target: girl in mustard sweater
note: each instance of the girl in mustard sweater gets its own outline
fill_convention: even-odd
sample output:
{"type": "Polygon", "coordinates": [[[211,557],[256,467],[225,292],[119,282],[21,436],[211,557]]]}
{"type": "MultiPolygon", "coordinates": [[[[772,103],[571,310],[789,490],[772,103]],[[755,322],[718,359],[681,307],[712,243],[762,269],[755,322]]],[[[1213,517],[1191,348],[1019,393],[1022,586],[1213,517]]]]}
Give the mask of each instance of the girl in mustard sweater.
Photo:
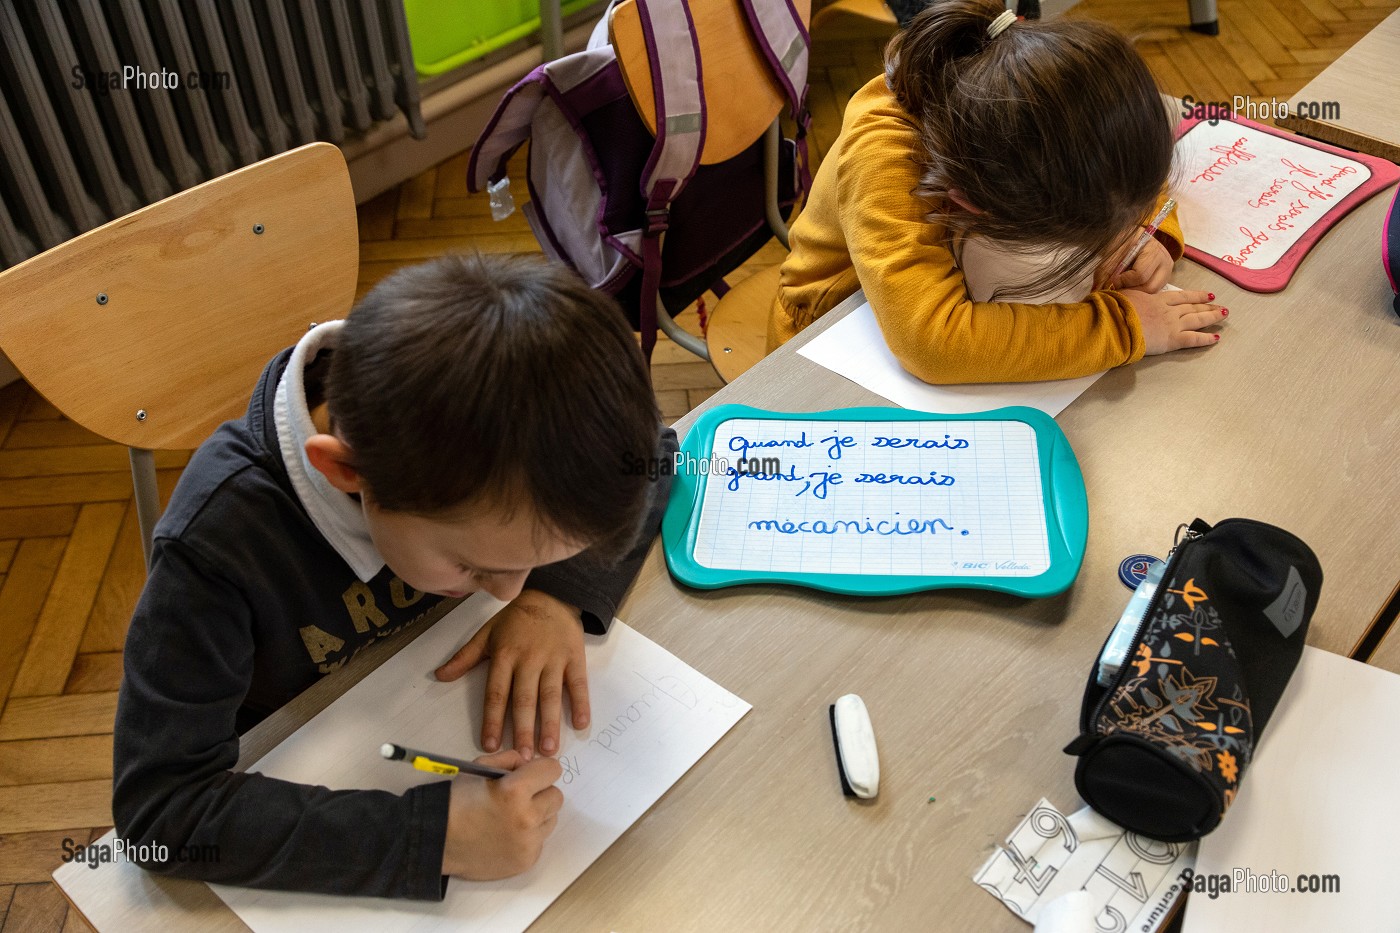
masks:
{"type": "Polygon", "coordinates": [[[860,89],[846,108],[841,134],[821,165],[805,207],[791,229],[792,252],[782,266],[780,291],[769,321],[769,347],[775,347],[862,287],[893,353],[912,374],[931,383],[1025,381],[1077,377],[1174,349],[1212,345],[1220,335],[1203,331],[1227,315],[1206,292],[1161,291],[1184,243],[1173,215],[1120,277],[1112,271],[1163,202],[1174,148],[1171,124],[1148,68],[1123,37],[1105,25],[1086,21],[1014,22],[997,0],[937,0],[890,43],[886,73],[860,89]],[[1015,257],[993,289],[974,282],[994,300],[976,301],[954,255],[971,246],[980,258],[999,253],[1015,257]],[[1068,304],[1027,304],[1009,299],[1046,300],[1046,295],[1074,296],[1068,304]]]}

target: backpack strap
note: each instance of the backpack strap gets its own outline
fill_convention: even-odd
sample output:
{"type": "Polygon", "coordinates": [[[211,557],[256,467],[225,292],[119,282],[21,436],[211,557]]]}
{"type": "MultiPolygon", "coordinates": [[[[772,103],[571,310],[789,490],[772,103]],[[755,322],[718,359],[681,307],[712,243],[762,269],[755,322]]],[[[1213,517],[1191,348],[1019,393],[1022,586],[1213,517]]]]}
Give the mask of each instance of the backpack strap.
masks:
{"type": "Polygon", "coordinates": [[[656,113],[656,142],[641,175],[641,192],[649,202],[656,200],[657,189],[671,185],[662,196],[666,205],[679,194],[698,167],[705,137],[706,118],[699,48],[687,0],[634,0],[647,47],[656,113]]]}
{"type": "Polygon", "coordinates": [[[775,77],[787,96],[793,115],[804,112],[808,81],[810,42],[808,31],[790,0],[740,0],[743,11],[758,45],[768,61],[775,77]]]}
{"type": "Polygon", "coordinates": [[[649,362],[656,340],[657,305],[661,273],[661,236],[668,227],[670,206],[697,170],[704,144],[706,119],[699,48],[687,0],[635,0],[646,45],[656,111],[656,140],[639,182],[645,205],[646,220],[642,244],[643,271],[640,300],[640,326],[643,352],[649,362]]]}
{"type": "Polygon", "coordinates": [[[811,180],[807,153],[806,138],[810,130],[810,116],[807,106],[808,76],[811,36],[791,0],[739,0],[753,35],[769,64],[773,75],[785,92],[797,129],[798,158],[802,190],[809,190],[811,180]]]}

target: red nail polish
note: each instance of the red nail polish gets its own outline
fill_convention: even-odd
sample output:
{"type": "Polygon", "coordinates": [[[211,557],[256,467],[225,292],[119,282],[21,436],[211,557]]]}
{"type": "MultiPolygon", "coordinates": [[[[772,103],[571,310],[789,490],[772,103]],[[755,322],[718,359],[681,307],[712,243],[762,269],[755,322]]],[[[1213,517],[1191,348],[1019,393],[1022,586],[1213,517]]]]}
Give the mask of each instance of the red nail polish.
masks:
{"type": "Polygon", "coordinates": [[[1214,301],[1215,297],[1215,293],[1208,293],[1208,301],[1214,301]]]}
{"type": "Polygon", "coordinates": [[[1217,343],[1220,339],[1221,335],[1217,334],[1214,335],[1214,339],[1217,343]]]}
{"type": "Polygon", "coordinates": [[[1223,317],[1228,316],[1229,312],[1228,308],[1221,308],[1220,310],[1223,317]]]}

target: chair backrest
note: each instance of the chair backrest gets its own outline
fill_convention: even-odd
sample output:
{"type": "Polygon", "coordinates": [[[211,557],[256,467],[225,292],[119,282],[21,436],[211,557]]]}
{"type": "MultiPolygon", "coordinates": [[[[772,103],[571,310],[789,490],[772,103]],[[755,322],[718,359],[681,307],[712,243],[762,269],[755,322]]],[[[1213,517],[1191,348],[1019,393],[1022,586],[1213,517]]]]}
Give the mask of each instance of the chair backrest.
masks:
{"type": "Polygon", "coordinates": [[[334,145],[316,142],[232,172],[103,225],[0,273],[0,346],[32,386],[73,421],[110,440],[140,449],[186,449],[198,446],[219,423],[242,414],[260,370],[277,351],[295,342],[310,324],[344,316],[353,303],[358,269],[358,236],[354,198],[344,157],[334,145]]]}
{"type": "MultiPolygon", "coordinates": [[[[698,40],[705,100],[715,103],[708,109],[705,140],[700,161],[704,165],[715,164],[735,157],[760,137],[781,111],[787,99],[746,21],[741,0],[690,0],[689,7],[698,40]]],[[[648,131],[656,133],[656,110],[648,48],[635,0],[624,0],[612,9],[608,31],[628,90],[648,131]]],[[[810,0],[793,0],[793,5],[804,24],[810,22],[810,0]]]]}

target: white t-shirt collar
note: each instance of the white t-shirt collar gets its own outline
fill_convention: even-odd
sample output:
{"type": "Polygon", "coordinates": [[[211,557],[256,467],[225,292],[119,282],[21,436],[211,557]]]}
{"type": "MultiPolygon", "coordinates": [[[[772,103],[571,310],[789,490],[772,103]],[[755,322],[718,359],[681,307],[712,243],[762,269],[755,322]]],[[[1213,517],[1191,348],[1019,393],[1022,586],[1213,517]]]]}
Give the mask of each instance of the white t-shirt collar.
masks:
{"type": "Polygon", "coordinates": [[[372,541],[361,502],[334,487],[324,475],[310,464],[305,452],[305,441],[319,432],[312,420],[307,403],[304,380],[305,368],[324,347],[333,346],[344,321],[338,320],[319,324],[304,335],[295,347],[277,387],[274,403],[274,416],[280,450],[293,487],[314,525],[363,582],[368,582],[386,565],[372,541]]]}

